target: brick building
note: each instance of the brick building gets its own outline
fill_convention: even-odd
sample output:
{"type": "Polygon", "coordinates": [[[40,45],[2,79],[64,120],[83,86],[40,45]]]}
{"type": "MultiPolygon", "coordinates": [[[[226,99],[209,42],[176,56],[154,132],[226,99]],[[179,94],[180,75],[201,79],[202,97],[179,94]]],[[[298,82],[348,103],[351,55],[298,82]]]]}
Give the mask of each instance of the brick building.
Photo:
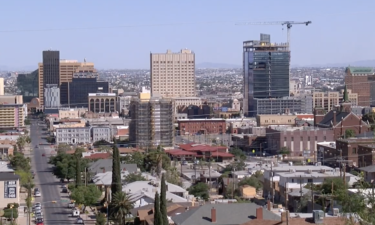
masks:
{"type": "Polygon", "coordinates": [[[181,135],[196,134],[222,134],[226,133],[226,123],[225,119],[181,119],[177,121],[180,132],[181,135]]]}
{"type": "Polygon", "coordinates": [[[318,157],[323,164],[335,167],[340,166],[336,161],[342,157],[343,160],[347,160],[348,167],[362,167],[372,165],[375,158],[375,139],[371,138],[357,138],[341,139],[337,139],[335,144],[328,145],[319,143],[318,146],[319,151],[322,155],[322,157],[318,157]]]}
{"type": "Polygon", "coordinates": [[[358,95],[358,105],[361,106],[370,106],[370,88],[371,84],[368,81],[369,76],[375,75],[373,68],[357,67],[347,67],[345,73],[346,71],[345,79],[345,83],[348,87],[348,89],[351,89],[353,93],[357,93],[358,95]]]}
{"type": "Polygon", "coordinates": [[[334,141],[334,134],[333,130],[329,129],[324,129],[309,127],[302,127],[272,126],[266,129],[266,138],[267,146],[266,152],[273,154],[278,154],[278,153],[282,147],[287,147],[290,151],[290,156],[304,156],[304,151],[313,157],[317,149],[317,143],[324,141],[334,141]]]}
{"type": "Polygon", "coordinates": [[[371,126],[365,122],[359,117],[354,113],[353,113],[351,108],[351,104],[348,99],[348,94],[347,89],[345,86],[344,97],[344,102],[326,114],[324,113],[324,109],[314,109],[314,117],[315,123],[314,125],[321,128],[332,129],[334,130],[334,138],[337,139],[345,136],[345,132],[348,130],[352,130],[357,135],[366,133],[371,131],[371,126]]]}

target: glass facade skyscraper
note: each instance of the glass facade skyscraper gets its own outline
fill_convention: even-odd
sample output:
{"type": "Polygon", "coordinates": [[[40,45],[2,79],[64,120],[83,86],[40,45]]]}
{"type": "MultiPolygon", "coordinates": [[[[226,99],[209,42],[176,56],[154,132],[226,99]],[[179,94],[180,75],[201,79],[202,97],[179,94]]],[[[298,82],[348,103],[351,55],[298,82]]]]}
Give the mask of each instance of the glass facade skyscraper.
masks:
{"type": "Polygon", "coordinates": [[[253,40],[243,42],[243,62],[244,84],[244,96],[243,111],[245,115],[250,116],[256,115],[256,109],[254,106],[254,99],[273,98],[279,98],[289,96],[289,81],[290,59],[290,53],[287,43],[270,43],[270,35],[265,34],[261,34],[261,41],[253,40]]]}

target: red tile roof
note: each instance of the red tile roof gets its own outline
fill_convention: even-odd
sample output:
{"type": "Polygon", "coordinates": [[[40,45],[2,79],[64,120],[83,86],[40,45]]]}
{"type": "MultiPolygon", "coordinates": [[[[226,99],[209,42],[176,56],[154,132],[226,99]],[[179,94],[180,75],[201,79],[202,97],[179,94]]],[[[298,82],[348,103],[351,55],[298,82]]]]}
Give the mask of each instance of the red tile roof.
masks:
{"type": "Polygon", "coordinates": [[[106,159],[110,158],[111,154],[109,153],[96,153],[92,154],[90,156],[86,156],[85,158],[92,159],[106,159]]]}
{"type": "Polygon", "coordinates": [[[172,150],[166,150],[165,152],[168,154],[176,156],[181,155],[186,155],[195,156],[198,154],[195,152],[186,151],[178,149],[174,149],[172,150]]]}
{"type": "Polygon", "coordinates": [[[220,146],[214,146],[203,144],[198,144],[193,143],[189,144],[185,144],[179,145],[180,148],[187,151],[194,151],[209,152],[226,150],[227,148],[228,147],[220,146]]]}
{"type": "Polygon", "coordinates": [[[296,116],[298,117],[296,118],[303,119],[314,119],[314,115],[312,114],[300,114],[296,116]]]}
{"type": "Polygon", "coordinates": [[[218,157],[216,156],[221,157],[234,157],[234,155],[230,153],[224,152],[212,152],[211,155],[213,157],[218,157]]]}

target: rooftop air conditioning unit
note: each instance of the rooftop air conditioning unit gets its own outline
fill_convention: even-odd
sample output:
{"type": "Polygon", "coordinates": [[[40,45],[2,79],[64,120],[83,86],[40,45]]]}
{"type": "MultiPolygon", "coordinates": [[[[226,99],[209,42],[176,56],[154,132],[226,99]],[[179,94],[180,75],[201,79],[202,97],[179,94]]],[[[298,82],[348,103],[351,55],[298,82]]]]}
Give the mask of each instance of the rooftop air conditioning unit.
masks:
{"type": "Polygon", "coordinates": [[[316,165],[317,166],[321,166],[322,165],[321,162],[317,162],[316,165]]]}
{"type": "Polygon", "coordinates": [[[313,173],[312,172],[312,170],[310,169],[306,172],[309,174],[313,173]]]}

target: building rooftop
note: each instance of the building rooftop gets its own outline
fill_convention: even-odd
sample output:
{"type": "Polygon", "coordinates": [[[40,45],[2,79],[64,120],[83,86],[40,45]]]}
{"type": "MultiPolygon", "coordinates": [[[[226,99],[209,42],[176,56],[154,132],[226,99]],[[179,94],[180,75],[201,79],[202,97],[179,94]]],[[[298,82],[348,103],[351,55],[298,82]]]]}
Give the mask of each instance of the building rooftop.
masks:
{"type": "Polygon", "coordinates": [[[370,67],[350,67],[350,66],[346,68],[346,73],[349,70],[352,75],[366,74],[367,75],[374,75],[375,73],[374,74],[374,69],[370,67]]]}
{"type": "Polygon", "coordinates": [[[116,94],[114,93],[89,93],[88,97],[89,95],[89,97],[94,96],[102,97],[105,96],[103,97],[108,96],[116,96],[116,94]]]}

